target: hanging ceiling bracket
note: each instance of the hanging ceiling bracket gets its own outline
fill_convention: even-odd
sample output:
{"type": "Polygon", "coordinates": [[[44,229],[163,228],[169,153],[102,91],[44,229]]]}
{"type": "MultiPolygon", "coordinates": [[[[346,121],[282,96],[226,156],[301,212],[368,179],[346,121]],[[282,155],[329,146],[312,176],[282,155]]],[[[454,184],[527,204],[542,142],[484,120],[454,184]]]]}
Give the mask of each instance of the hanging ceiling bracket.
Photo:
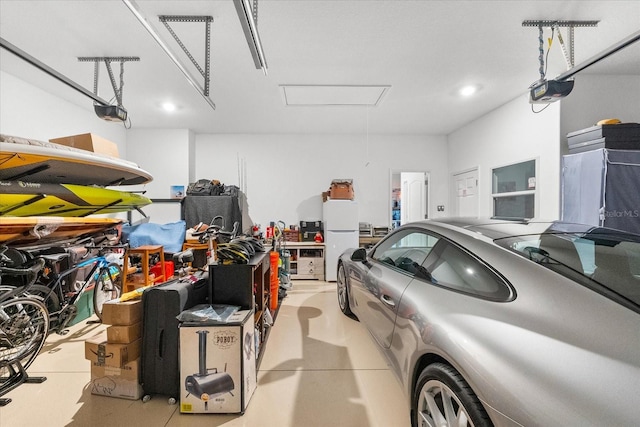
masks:
{"type": "Polygon", "coordinates": [[[107,70],[117,103],[117,105],[100,105],[94,102],[94,110],[97,116],[107,121],[126,122],[128,115],[127,111],[123,106],[122,97],[124,82],[124,63],[130,61],[139,61],[140,57],[78,57],[79,62],[94,62],[94,95],[98,96],[99,63],[104,62],[107,70]],[[111,65],[111,62],[120,62],[120,85],[118,86],[115,79],[111,65]]]}
{"type": "Polygon", "coordinates": [[[526,20],[521,23],[523,27],[538,27],[538,51],[540,79],[535,82],[529,87],[530,93],[530,103],[550,103],[565,97],[569,95],[573,89],[574,83],[573,79],[566,79],[562,80],[558,79],[550,80],[546,79],[546,68],[544,62],[544,48],[543,31],[546,26],[552,29],[552,35],[549,41],[549,48],[551,45],[551,40],[556,30],[558,34],[558,39],[569,71],[574,68],[574,27],[596,27],[599,21],[595,20],[588,21],[568,20],[526,20]],[[568,40],[569,50],[568,52],[560,30],[560,27],[568,27],[568,40]]]}
{"type": "MultiPolygon", "coordinates": [[[[526,20],[522,22],[522,27],[537,27],[541,34],[543,29],[547,27],[558,31],[558,37],[568,68],[571,69],[574,65],[574,29],[577,27],[597,27],[599,20],[526,20]],[[567,52],[565,44],[560,31],[560,27],[567,27],[568,31],[567,35],[568,39],[569,51],[567,52]]],[[[542,36],[539,37],[539,42],[542,43],[542,36]]]]}
{"type": "Polygon", "coordinates": [[[94,93],[97,97],[98,93],[99,67],[100,62],[104,62],[105,65],[110,78],[111,84],[119,107],[123,107],[122,97],[124,82],[124,63],[131,61],[140,61],[139,57],[124,56],[122,57],[78,57],[79,62],[94,62],[94,93]],[[120,62],[120,85],[118,86],[115,79],[111,65],[111,62],[120,62]]]}
{"type": "Polygon", "coordinates": [[[522,22],[522,26],[527,27],[552,27],[556,26],[563,27],[596,27],[600,21],[596,20],[526,20],[522,22]]]}
{"type": "Polygon", "coordinates": [[[204,79],[204,87],[203,91],[205,96],[209,96],[210,80],[210,40],[212,16],[187,16],[165,15],[160,15],[159,19],[164,25],[177,43],[193,64],[202,76],[204,79]],[[174,31],[168,23],[183,22],[189,23],[194,22],[205,22],[205,58],[204,71],[203,69],[174,31]]]}

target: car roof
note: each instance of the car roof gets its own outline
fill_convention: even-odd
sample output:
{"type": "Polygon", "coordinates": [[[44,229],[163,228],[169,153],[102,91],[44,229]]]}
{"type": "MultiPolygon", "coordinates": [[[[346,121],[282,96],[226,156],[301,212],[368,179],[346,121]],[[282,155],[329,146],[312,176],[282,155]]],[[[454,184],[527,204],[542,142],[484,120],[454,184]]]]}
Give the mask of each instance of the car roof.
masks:
{"type": "Polygon", "coordinates": [[[425,225],[429,223],[443,225],[451,229],[462,229],[482,235],[491,240],[517,236],[532,235],[538,235],[544,233],[585,233],[597,227],[588,225],[567,223],[556,221],[532,220],[511,220],[487,218],[475,217],[460,217],[458,218],[439,218],[424,221],[425,225]]]}

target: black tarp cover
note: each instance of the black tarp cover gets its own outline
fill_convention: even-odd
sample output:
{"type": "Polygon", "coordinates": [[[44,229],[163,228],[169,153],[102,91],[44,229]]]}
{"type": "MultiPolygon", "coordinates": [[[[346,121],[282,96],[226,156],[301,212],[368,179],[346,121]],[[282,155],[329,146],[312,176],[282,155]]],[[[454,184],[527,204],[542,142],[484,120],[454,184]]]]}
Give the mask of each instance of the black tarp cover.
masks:
{"type": "Polygon", "coordinates": [[[219,215],[223,217],[224,221],[224,231],[232,231],[234,222],[239,222],[239,230],[242,230],[242,214],[238,198],[237,196],[227,196],[222,195],[218,196],[187,196],[181,200],[181,218],[186,221],[187,228],[192,227],[201,222],[206,224],[210,224],[213,218],[219,215]]]}
{"type": "Polygon", "coordinates": [[[562,220],[566,221],[614,228],[640,234],[640,151],[599,149],[595,150],[563,156],[562,183],[562,220]]]}
{"type": "Polygon", "coordinates": [[[606,159],[604,226],[640,234],[640,151],[616,150],[605,150],[606,159]]]}

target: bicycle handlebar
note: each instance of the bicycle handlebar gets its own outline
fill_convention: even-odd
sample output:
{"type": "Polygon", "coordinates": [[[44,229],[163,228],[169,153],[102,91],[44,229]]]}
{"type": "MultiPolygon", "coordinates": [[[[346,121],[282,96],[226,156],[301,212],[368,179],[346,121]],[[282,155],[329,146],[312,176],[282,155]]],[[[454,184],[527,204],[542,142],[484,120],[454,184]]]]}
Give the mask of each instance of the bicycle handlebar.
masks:
{"type": "Polygon", "coordinates": [[[22,287],[17,287],[2,294],[2,300],[8,297],[12,297],[25,292],[36,282],[39,274],[45,265],[45,260],[42,258],[36,258],[31,266],[25,268],[5,267],[0,267],[0,271],[4,274],[9,274],[19,276],[28,276],[28,284],[22,287]]]}
{"type": "Polygon", "coordinates": [[[192,236],[200,236],[207,235],[218,234],[222,231],[222,227],[221,227],[217,225],[209,225],[205,230],[201,231],[194,232],[193,231],[192,236]]]}
{"type": "Polygon", "coordinates": [[[0,267],[0,271],[5,274],[9,274],[13,275],[22,276],[30,274],[37,276],[37,274],[41,271],[45,264],[44,258],[35,258],[32,266],[24,268],[14,267],[0,267]]]}

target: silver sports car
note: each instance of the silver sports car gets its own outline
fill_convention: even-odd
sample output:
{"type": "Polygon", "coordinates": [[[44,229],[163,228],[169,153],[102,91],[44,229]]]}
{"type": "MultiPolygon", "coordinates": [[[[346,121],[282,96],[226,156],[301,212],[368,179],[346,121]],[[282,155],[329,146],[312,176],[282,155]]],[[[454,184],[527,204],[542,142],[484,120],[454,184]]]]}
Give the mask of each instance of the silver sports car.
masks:
{"type": "Polygon", "coordinates": [[[396,229],[370,250],[356,249],[345,252],[339,260],[337,281],[338,301],[342,312],[360,320],[369,330],[407,393],[414,426],[640,426],[640,236],[603,228],[558,222],[522,222],[455,218],[447,220],[430,220],[409,224],[396,229]]]}

